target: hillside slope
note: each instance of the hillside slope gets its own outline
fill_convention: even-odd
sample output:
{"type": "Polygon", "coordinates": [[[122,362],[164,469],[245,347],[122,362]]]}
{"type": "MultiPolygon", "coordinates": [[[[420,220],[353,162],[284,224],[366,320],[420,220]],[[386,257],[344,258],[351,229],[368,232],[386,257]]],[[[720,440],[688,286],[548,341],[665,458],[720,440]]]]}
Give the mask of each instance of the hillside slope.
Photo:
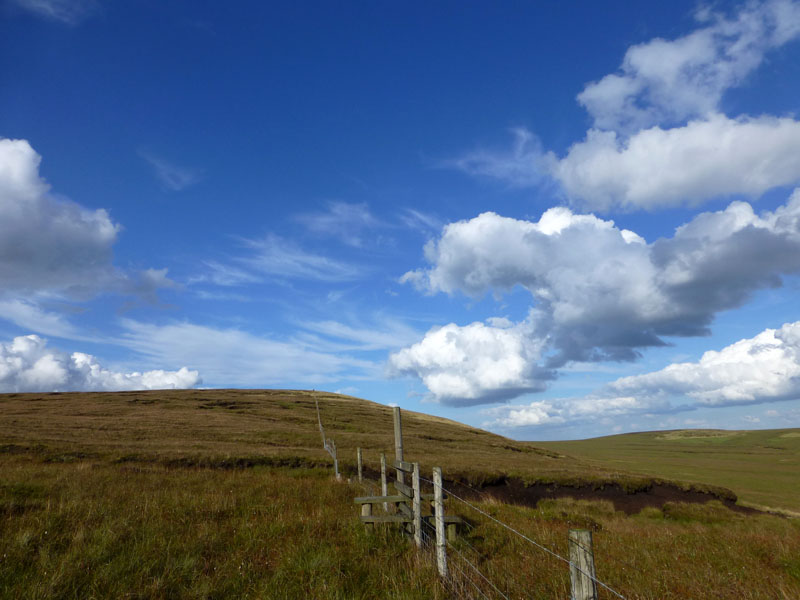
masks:
{"type": "MultiPolygon", "coordinates": [[[[0,394],[0,453],[34,453],[50,463],[88,458],[117,463],[158,463],[175,466],[239,467],[260,465],[330,466],[332,462],[322,447],[316,408],[317,402],[327,436],[336,442],[343,471],[354,472],[357,446],[362,448],[367,471],[374,475],[378,470],[381,451],[391,460],[394,455],[392,408],[362,399],[324,392],[288,390],[179,390],[139,392],[97,393],[0,394]]],[[[645,477],[545,449],[531,443],[515,441],[443,418],[403,410],[404,459],[419,462],[427,472],[433,466],[442,466],[446,478],[480,487],[493,484],[495,492],[507,500],[533,505],[542,497],[556,497],[565,490],[589,498],[602,491],[604,497],[627,501],[632,492],[663,491],[658,470],[645,477]]],[[[729,490],[713,489],[699,481],[689,486],[678,482],[667,498],[652,498],[657,505],[686,492],[712,492],[726,501],[736,498],[729,490]]],[[[686,494],[687,502],[707,499],[686,494]]],[[[640,503],[621,509],[638,511],[640,503]]]]}
{"type": "Polygon", "coordinates": [[[730,488],[736,493],[742,504],[760,508],[788,510],[800,514],[800,498],[796,492],[800,487],[800,428],[750,431],[707,430],[681,430],[625,434],[577,441],[536,443],[540,446],[577,457],[589,464],[687,481],[708,483],[730,488]]]}

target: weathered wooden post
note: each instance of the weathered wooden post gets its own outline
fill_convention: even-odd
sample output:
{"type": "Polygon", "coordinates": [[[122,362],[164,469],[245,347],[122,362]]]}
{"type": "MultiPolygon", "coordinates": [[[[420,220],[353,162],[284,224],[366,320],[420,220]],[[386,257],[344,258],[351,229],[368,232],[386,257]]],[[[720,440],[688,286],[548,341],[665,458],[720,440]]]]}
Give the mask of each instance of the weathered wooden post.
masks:
{"type": "Polygon", "coordinates": [[[598,600],[596,581],[596,575],[593,555],[592,540],[592,532],[589,530],[569,529],[569,550],[570,566],[571,596],[572,600],[598,600]]]}
{"type": "Polygon", "coordinates": [[[357,449],[357,462],[358,480],[360,483],[363,481],[363,477],[362,454],[362,450],[359,446],[357,449]]]}
{"type": "MultiPolygon", "coordinates": [[[[361,504],[361,516],[372,516],[372,504],[368,502],[361,504]]],[[[365,525],[368,529],[374,528],[374,523],[367,522],[365,525]]]]}
{"type": "Polygon", "coordinates": [[[341,475],[339,471],[338,457],[338,453],[334,439],[330,439],[329,441],[331,449],[330,453],[333,459],[334,463],[335,476],[337,480],[341,480],[341,475]]]}
{"type": "Polygon", "coordinates": [[[412,504],[413,514],[413,530],[414,540],[418,548],[422,548],[422,531],[421,508],[421,495],[420,482],[419,463],[414,462],[413,465],[412,482],[413,494],[412,504]]]}
{"type": "Polygon", "coordinates": [[[444,517],[444,509],[442,483],[442,472],[440,467],[433,467],[434,494],[434,507],[436,538],[436,551],[438,572],[442,578],[447,578],[448,574],[446,554],[445,526],[444,517]]]}
{"type": "MultiPolygon", "coordinates": [[[[403,461],[403,448],[402,431],[400,407],[393,407],[394,426],[395,448],[395,461],[403,461]]],[[[404,481],[404,475],[398,468],[397,473],[397,481],[402,484],[404,481]]]]}
{"type": "MultiPolygon", "coordinates": [[[[386,457],[385,453],[381,453],[381,495],[385,497],[388,495],[387,479],[386,474],[386,457]]],[[[385,512],[388,512],[388,503],[384,501],[383,508],[385,512]]]]}

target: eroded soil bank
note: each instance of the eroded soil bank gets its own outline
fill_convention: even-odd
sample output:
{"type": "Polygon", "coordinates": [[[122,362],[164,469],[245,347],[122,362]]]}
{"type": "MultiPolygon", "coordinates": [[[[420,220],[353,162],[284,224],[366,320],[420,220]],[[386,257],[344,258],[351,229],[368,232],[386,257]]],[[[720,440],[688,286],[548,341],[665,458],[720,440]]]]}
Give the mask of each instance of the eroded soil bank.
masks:
{"type": "Polygon", "coordinates": [[[594,485],[576,486],[567,486],[551,483],[534,483],[524,484],[520,479],[508,478],[501,482],[485,485],[479,490],[459,482],[445,482],[445,487],[453,486],[453,491],[464,499],[479,500],[490,496],[505,503],[534,507],[540,500],[570,497],[579,500],[607,500],[612,502],[616,510],[621,511],[629,515],[637,513],[647,507],[663,508],[665,503],[674,502],[705,503],[712,500],[718,500],[732,510],[746,514],[759,513],[756,509],[740,506],[732,498],[724,498],[712,493],[682,489],[676,486],[657,482],[645,489],[633,491],[625,491],[619,484],[608,483],[600,487],[594,485]]]}

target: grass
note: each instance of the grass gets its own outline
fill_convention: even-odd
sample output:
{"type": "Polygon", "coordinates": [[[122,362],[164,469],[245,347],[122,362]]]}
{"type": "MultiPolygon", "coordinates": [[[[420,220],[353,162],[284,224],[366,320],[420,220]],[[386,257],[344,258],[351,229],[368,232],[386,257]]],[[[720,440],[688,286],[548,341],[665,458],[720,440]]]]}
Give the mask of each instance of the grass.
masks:
{"type": "Polygon", "coordinates": [[[354,517],[353,490],[349,485],[332,482],[328,471],[267,468],[236,470],[139,467],[82,462],[64,464],[40,463],[18,458],[3,463],[3,484],[0,490],[2,557],[0,561],[0,598],[95,598],[371,598],[375,588],[386,598],[445,598],[430,563],[420,561],[414,550],[394,533],[370,536],[354,517]]]}
{"type": "Polygon", "coordinates": [[[592,465],[615,468],[630,472],[661,476],[684,481],[720,485],[734,490],[741,504],[772,510],[781,510],[800,515],[800,496],[797,492],[800,484],[800,430],[794,429],[753,431],[687,430],[625,434],[577,441],[559,442],[541,442],[540,445],[556,452],[572,455],[592,465]]]}
{"type": "MultiPolygon", "coordinates": [[[[392,529],[367,530],[359,523],[353,497],[367,492],[358,484],[333,481],[329,459],[322,449],[311,391],[210,391],[0,396],[0,547],[0,599],[23,598],[458,598],[478,595],[462,575],[446,586],[437,579],[433,562],[392,529]]],[[[598,577],[631,599],[664,600],[691,598],[791,599],[800,597],[800,521],[769,515],[742,515],[715,501],[704,504],[672,502],[627,517],[607,501],[548,499],[533,507],[508,505],[475,491],[478,507],[560,554],[567,557],[567,532],[575,527],[593,530],[598,577]]],[[[587,474],[587,462],[532,444],[516,442],[443,419],[404,412],[405,455],[476,480],[502,480],[499,472],[564,482],[614,480],[636,488],[649,480],[604,467],[587,474]]],[[[502,528],[452,497],[446,510],[463,516],[468,525],[450,553],[451,572],[470,571],[465,559],[475,565],[510,598],[568,598],[568,570],[562,562],[502,528]]],[[[367,401],[319,393],[323,422],[345,457],[361,446],[374,467],[379,452],[392,448],[391,410],[367,401]]],[[[489,598],[499,597],[482,581],[475,581],[489,598]]]]}

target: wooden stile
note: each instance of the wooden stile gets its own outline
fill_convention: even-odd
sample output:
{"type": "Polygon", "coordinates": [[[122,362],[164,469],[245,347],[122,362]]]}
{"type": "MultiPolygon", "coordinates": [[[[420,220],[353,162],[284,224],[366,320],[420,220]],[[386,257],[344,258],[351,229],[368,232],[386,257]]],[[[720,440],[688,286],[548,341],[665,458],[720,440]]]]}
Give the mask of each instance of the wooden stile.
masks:
{"type": "MultiPolygon", "coordinates": [[[[361,513],[362,517],[368,517],[372,516],[372,503],[363,503],[361,506],[361,513]]],[[[373,522],[365,521],[366,526],[369,527],[373,525],[373,522]]]]}
{"type": "Polygon", "coordinates": [[[400,460],[393,461],[393,466],[398,470],[404,473],[413,473],[414,463],[409,462],[400,460]]]}
{"type": "Polygon", "coordinates": [[[403,483],[397,482],[392,482],[397,491],[408,499],[412,498],[414,493],[413,488],[403,483]]]}

